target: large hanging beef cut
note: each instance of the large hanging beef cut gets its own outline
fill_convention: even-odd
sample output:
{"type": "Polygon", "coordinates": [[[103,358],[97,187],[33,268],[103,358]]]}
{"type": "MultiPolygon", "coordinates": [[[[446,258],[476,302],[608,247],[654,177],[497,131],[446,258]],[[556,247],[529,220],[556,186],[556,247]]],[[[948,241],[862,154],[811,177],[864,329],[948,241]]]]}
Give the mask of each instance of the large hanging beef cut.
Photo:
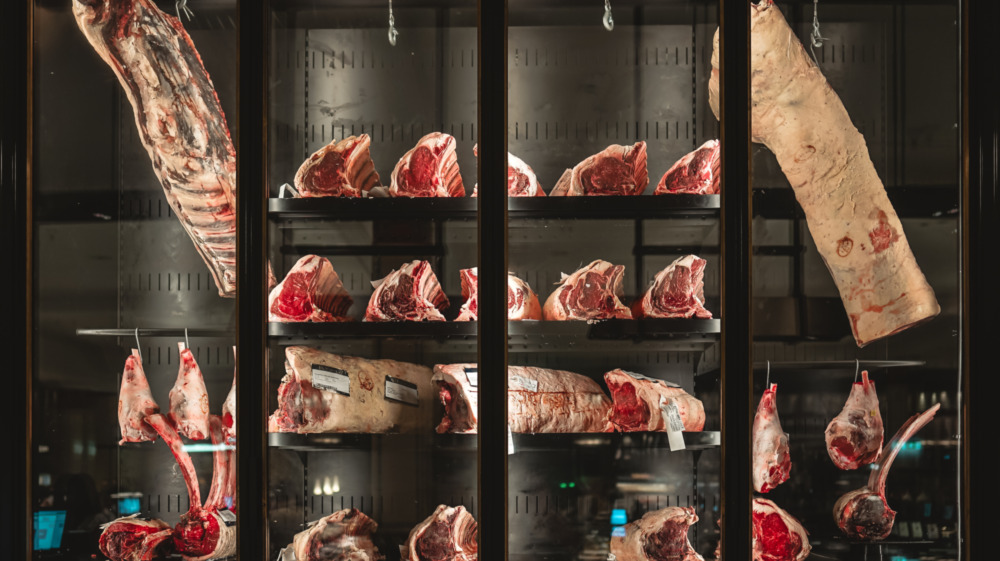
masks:
{"type": "Polygon", "coordinates": [[[862,381],[854,383],[849,397],[841,413],[830,422],[825,432],[825,437],[828,454],[835,465],[844,470],[852,470],[872,462],[881,454],[884,435],[884,430],[874,383],[869,380],[867,371],[862,371],[862,381]]]}
{"type": "Polygon", "coordinates": [[[207,390],[202,373],[191,350],[187,348],[184,342],[178,343],[180,365],[177,378],[173,387],[169,393],[170,409],[169,416],[178,433],[192,440],[202,440],[209,437],[209,400],[207,390]]]}
{"type": "Polygon", "coordinates": [[[764,391],[755,416],[752,431],[753,437],[752,450],[754,490],[763,493],[767,493],[788,479],[792,465],[790,459],[788,439],[781,426],[776,406],[776,394],[777,384],[771,384],[770,388],[764,391]]]}
{"type": "Polygon", "coordinates": [[[154,440],[158,437],[156,433],[145,421],[145,417],[159,412],[160,408],[151,395],[149,384],[142,367],[141,357],[138,349],[132,349],[132,354],[127,358],[122,378],[118,406],[118,417],[122,437],[120,444],[128,442],[134,443],[154,440]]]}

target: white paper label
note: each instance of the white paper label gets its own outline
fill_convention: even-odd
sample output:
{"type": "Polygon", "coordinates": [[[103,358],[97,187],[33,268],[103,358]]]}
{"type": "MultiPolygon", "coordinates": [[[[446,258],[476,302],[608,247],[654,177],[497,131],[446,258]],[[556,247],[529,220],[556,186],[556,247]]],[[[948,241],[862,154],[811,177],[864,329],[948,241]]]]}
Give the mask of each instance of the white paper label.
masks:
{"type": "Polygon", "coordinates": [[[312,385],[317,388],[336,392],[346,396],[350,396],[350,378],[346,371],[336,368],[323,365],[311,365],[312,375],[312,385]]]}
{"type": "Polygon", "coordinates": [[[515,453],[513,439],[511,430],[508,424],[507,431],[507,439],[508,455],[511,455],[515,453]]]}
{"type": "Polygon", "coordinates": [[[465,367],[464,371],[469,381],[470,385],[474,388],[478,387],[478,367],[465,367]]]}
{"type": "Polygon", "coordinates": [[[538,381],[517,375],[513,375],[512,377],[520,387],[522,389],[533,392],[538,392],[538,381]]]}
{"type": "Polygon", "coordinates": [[[384,395],[386,400],[393,401],[415,406],[419,404],[417,386],[410,382],[386,375],[385,379],[385,390],[384,395]]]}
{"type": "Polygon", "coordinates": [[[641,380],[650,381],[656,383],[661,383],[669,387],[678,388],[682,387],[680,385],[669,381],[658,379],[646,376],[635,372],[625,371],[626,373],[635,378],[641,380]]]}
{"type": "Polygon", "coordinates": [[[668,444],[671,451],[678,451],[686,448],[683,438],[683,434],[684,426],[677,407],[672,401],[668,402],[661,396],[660,406],[667,432],[668,438],[668,444]]]}
{"type": "Polygon", "coordinates": [[[218,511],[219,516],[227,526],[235,526],[237,519],[236,514],[228,509],[222,509],[218,511]]]}

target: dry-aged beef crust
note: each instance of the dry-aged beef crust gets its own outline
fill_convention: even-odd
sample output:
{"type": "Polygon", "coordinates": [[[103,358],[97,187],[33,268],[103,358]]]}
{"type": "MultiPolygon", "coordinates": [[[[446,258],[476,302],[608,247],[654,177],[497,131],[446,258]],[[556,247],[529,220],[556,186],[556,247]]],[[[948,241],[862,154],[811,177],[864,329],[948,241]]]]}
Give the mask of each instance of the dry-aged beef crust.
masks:
{"type": "Polygon", "coordinates": [[[308,528],[295,535],[290,546],[294,553],[296,561],[380,561],[385,558],[373,543],[372,536],[376,531],[378,526],[376,522],[357,509],[351,508],[338,511],[310,524],[308,528]]]}
{"type": "Polygon", "coordinates": [[[299,259],[282,281],[271,290],[268,301],[269,321],[276,322],[341,322],[350,320],[346,313],[354,302],[328,259],[315,255],[306,255],[299,259]]]}
{"type": "Polygon", "coordinates": [[[624,536],[611,537],[610,549],[616,561],[703,561],[702,557],[695,551],[688,537],[688,529],[699,520],[693,507],[668,507],[660,510],[648,512],[639,519],[628,523],[624,529],[624,536]]]}
{"type": "Polygon", "coordinates": [[[612,396],[613,404],[608,413],[608,421],[620,432],[648,431],[663,432],[668,429],[660,407],[661,401],[665,404],[670,403],[677,407],[685,431],[695,432],[703,430],[706,418],[703,403],[679,387],[674,387],[661,380],[649,378],[619,369],[615,369],[606,373],[604,377],[612,396]]]}
{"type": "Polygon", "coordinates": [[[116,74],[133,108],[140,139],[149,155],[168,202],[211,271],[221,296],[234,297],[236,288],[235,206],[236,186],[236,156],[224,115],[212,82],[193,43],[178,19],[164,13],[150,0],[73,0],[73,10],[77,23],[95,50],[116,74]]]}
{"type": "Polygon", "coordinates": [[[477,536],[477,523],[470,513],[462,506],[454,507],[439,505],[433,514],[412,529],[406,542],[401,548],[401,561],[476,561],[478,549],[477,536]]]}
{"type": "Polygon", "coordinates": [[[544,320],[556,321],[571,320],[632,319],[631,310],[620,301],[623,293],[622,285],[624,266],[612,264],[602,260],[595,260],[586,266],[563,278],[558,287],[546,300],[543,309],[544,320]]]}

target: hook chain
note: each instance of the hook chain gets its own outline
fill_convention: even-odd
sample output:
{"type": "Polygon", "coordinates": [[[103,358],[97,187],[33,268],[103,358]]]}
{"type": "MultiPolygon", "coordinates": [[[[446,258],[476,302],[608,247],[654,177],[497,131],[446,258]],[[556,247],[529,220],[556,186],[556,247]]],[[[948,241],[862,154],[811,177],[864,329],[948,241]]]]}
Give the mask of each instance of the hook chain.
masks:
{"type": "Polygon", "coordinates": [[[610,0],[605,0],[604,3],[605,10],[602,21],[604,26],[607,31],[612,31],[614,27],[614,22],[612,14],[610,0]]]}
{"type": "Polygon", "coordinates": [[[812,32],[810,36],[810,51],[814,60],[817,65],[819,64],[814,48],[822,48],[824,41],[829,39],[824,37],[820,34],[820,26],[818,18],[818,0],[813,0],[814,8],[813,13],[812,32]]]}
{"type": "Polygon", "coordinates": [[[389,0],[388,40],[391,46],[396,46],[398,37],[398,31],[395,26],[395,22],[392,5],[392,0],[389,0]]]}

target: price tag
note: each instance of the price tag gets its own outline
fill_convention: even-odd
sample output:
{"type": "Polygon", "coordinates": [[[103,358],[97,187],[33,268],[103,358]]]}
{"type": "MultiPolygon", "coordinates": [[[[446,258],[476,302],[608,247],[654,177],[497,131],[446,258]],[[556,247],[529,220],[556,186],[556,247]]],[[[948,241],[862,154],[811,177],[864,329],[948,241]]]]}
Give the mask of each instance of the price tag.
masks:
{"type": "Polygon", "coordinates": [[[538,380],[531,379],[518,375],[513,375],[512,378],[522,389],[532,392],[538,392],[538,380]]]}
{"type": "Polygon", "coordinates": [[[226,525],[230,527],[236,525],[237,518],[235,513],[228,509],[223,509],[218,511],[219,516],[223,521],[226,525]]]}
{"type": "Polygon", "coordinates": [[[478,367],[465,367],[464,371],[469,381],[470,385],[474,388],[478,387],[478,367]]]}
{"type": "Polygon", "coordinates": [[[312,385],[317,388],[336,392],[346,396],[350,396],[350,378],[348,374],[345,370],[340,369],[323,365],[315,364],[311,365],[312,379],[312,385]]]}
{"type": "Polygon", "coordinates": [[[668,401],[661,395],[660,402],[660,406],[667,432],[670,451],[678,451],[686,448],[683,438],[683,432],[684,426],[677,407],[672,400],[668,401]]]}
{"type": "Polygon", "coordinates": [[[656,383],[661,383],[669,387],[678,388],[682,387],[680,385],[669,381],[654,378],[650,377],[637,373],[628,371],[623,371],[636,379],[642,380],[649,381],[656,383]]]}
{"type": "Polygon", "coordinates": [[[511,430],[508,424],[507,431],[507,439],[508,455],[511,455],[515,453],[513,439],[511,430]]]}
{"type": "Polygon", "coordinates": [[[384,395],[386,400],[398,402],[414,406],[418,406],[419,403],[418,398],[417,386],[410,382],[386,375],[385,380],[385,390],[384,395]]]}

